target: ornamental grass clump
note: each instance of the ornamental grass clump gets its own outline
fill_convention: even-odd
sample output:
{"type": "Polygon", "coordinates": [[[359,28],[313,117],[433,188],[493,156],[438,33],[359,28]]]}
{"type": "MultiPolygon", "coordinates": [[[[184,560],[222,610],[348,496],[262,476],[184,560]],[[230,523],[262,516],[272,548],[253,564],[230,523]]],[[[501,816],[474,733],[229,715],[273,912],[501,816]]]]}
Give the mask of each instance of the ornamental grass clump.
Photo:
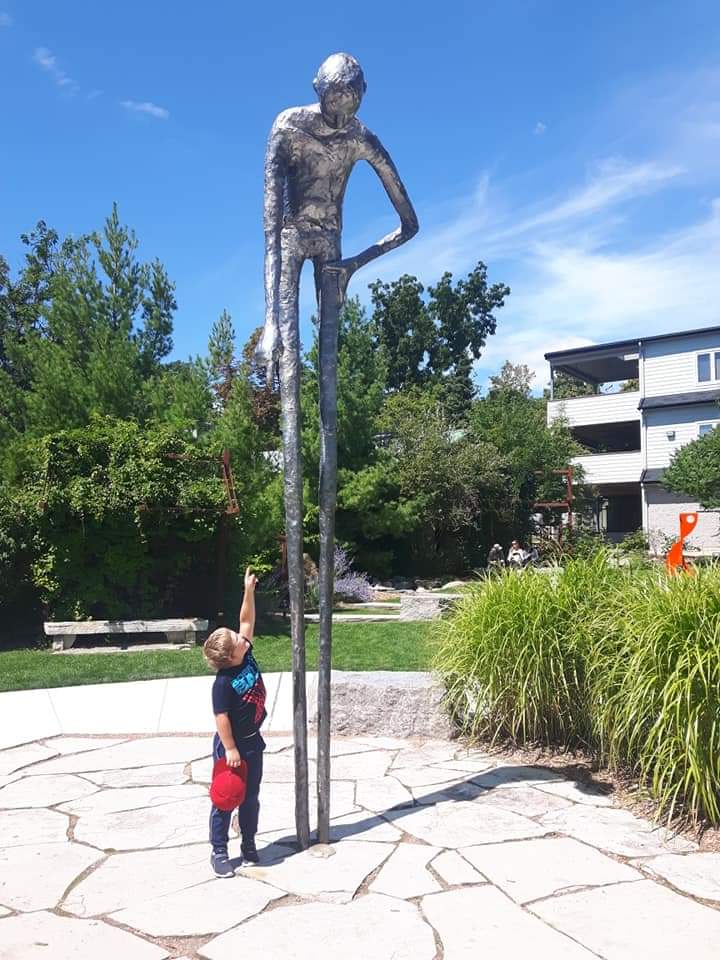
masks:
{"type": "Polygon", "coordinates": [[[622,593],[611,596],[612,615],[606,618],[605,630],[594,640],[588,659],[588,689],[600,757],[612,767],[627,769],[646,783],[659,808],[667,813],[668,819],[680,812],[691,820],[720,824],[720,565],[713,564],[686,575],[667,576],[664,570],[647,571],[627,582],[622,593]]]}
{"type": "Polygon", "coordinates": [[[506,571],[485,581],[458,604],[449,620],[443,625],[435,666],[446,682],[448,701],[459,724],[472,735],[496,739],[509,737],[516,742],[539,742],[547,744],[591,744],[592,724],[588,709],[585,669],[588,646],[597,632],[603,629],[604,598],[627,573],[611,565],[603,552],[589,558],[572,560],[563,569],[506,571]]]}
{"type": "Polygon", "coordinates": [[[659,813],[720,826],[720,563],[697,568],[692,574],[668,575],[663,568],[616,564],[605,550],[587,558],[571,559],[564,568],[550,571],[507,572],[487,580],[463,600],[443,626],[435,664],[446,682],[448,701],[459,724],[472,736],[587,747],[605,764],[639,778],[656,801],[659,813]]]}

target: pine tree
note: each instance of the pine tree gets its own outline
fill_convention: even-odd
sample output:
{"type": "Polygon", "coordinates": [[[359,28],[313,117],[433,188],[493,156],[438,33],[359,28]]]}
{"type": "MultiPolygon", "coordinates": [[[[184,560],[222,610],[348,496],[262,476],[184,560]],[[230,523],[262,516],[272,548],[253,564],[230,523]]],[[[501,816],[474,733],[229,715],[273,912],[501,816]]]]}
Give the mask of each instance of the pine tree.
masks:
{"type": "Polygon", "coordinates": [[[238,368],[235,358],[235,332],[231,317],[227,310],[223,310],[222,314],[213,324],[208,343],[208,367],[210,383],[220,408],[224,409],[228,402],[237,373],[238,368]]]}

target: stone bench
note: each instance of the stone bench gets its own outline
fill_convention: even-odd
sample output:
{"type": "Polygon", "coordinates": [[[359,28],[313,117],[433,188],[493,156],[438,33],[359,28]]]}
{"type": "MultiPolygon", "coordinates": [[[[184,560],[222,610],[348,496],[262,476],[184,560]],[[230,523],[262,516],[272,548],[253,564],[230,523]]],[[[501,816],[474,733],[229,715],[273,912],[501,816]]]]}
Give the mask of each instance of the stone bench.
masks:
{"type": "Polygon", "coordinates": [[[197,633],[208,630],[208,621],[203,619],[183,618],[177,619],[121,621],[117,620],[67,621],[44,622],[44,631],[46,635],[54,638],[52,645],[55,651],[67,650],[72,647],[77,637],[83,637],[91,635],[165,633],[168,642],[177,643],[193,644],[197,633]]]}

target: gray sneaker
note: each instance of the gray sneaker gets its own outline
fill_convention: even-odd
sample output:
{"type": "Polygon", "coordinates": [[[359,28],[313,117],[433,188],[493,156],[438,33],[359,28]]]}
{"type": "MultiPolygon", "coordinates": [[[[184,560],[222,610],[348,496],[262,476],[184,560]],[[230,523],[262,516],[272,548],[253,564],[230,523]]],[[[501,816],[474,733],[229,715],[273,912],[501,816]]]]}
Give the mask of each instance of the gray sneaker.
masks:
{"type": "Polygon", "coordinates": [[[220,851],[211,853],[210,862],[216,877],[221,878],[227,878],[235,876],[235,868],[230,860],[226,851],[220,851]]]}

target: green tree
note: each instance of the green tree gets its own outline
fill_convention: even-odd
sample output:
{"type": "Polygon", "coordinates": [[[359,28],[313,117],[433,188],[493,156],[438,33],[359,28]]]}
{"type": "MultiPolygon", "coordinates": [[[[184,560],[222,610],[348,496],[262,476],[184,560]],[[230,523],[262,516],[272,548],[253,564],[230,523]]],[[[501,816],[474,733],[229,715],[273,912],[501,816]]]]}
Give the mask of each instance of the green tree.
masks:
{"type": "Polygon", "coordinates": [[[144,382],[159,372],[161,362],[171,348],[172,319],[175,308],[174,288],[159,260],[143,264],[137,257],[138,242],[135,233],[121,223],[115,204],[101,234],[92,234],[75,241],[59,242],[57,235],[41,222],[34,233],[23,238],[29,250],[17,280],[13,283],[5,266],[0,269],[0,334],[3,371],[22,392],[20,400],[6,401],[3,407],[3,433],[31,431],[36,435],[87,422],[93,412],[111,416],[143,418],[144,382]]]}
{"type": "MultiPolygon", "coordinates": [[[[379,428],[377,420],[383,405],[387,372],[384,353],[376,348],[374,325],[357,299],[351,299],[341,313],[338,340],[337,396],[338,434],[338,502],[340,506],[337,522],[338,538],[353,541],[363,524],[363,516],[350,509],[342,491],[346,483],[352,483],[356,474],[372,466],[376,460],[376,438],[379,428]]],[[[314,541],[316,532],[319,462],[320,454],[319,413],[319,356],[316,336],[307,356],[303,377],[301,398],[303,417],[303,458],[309,543],[314,541]]]]}
{"type": "Polygon", "coordinates": [[[139,360],[142,373],[146,377],[156,370],[158,366],[172,351],[173,316],[177,308],[175,297],[175,285],[169,278],[163,265],[156,258],[145,270],[145,287],[141,309],[141,326],[134,335],[139,352],[139,360]]]}
{"type": "Polygon", "coordinates": [[[24,431],[27,417],[26,392],[31,385],[32,369],[30,339],[44,330],[43,310],[51,299],[51,285],[57,269],[70,257],[75,246],[74,241],[67,240],[60,244],[57,233],[40,220],[33,232],[20,236],[26,249],[24,261],[16,280],[12,279],[8,262],[0,255],[0,447],[5,448],[11,439],[24,431]]]}
{"type": "Polygon", "coordinates": [[[12,281],[8,262],[0,255],[0,368],[8,372],[19,386],[28,386],[22,365],[18,367],[18,358],[13,355],[13,350],[23,343],[31,332],[42,328],[42,309],[51,298],[51,282],[56,269],[70,254],[74,246],[73,241],[67,240],[61,246],[57,233],[49,228],[40,220],[33,232],[21,235],[21,240],[26,248],[24,262],[16,281],[12,281]]]}
{"type": "Polygon", "coordinates": [[[533,375],[526,365],[514,365],[507,361],[499,374],[490,378],[491,385],[486,397],[474,401],[469,418],[470,430],[478,439],[495,446],[508,463],[507,485],[497,505],[492,526],[485,531],[487,540],[506,540],[528,535],[533,501],[558,498],[558,494],[546,495],[558,482],[553,470],[568,468],[571,458],[581,451],[563,421],[556,421],[548,427],[546,421],[546,400],[532,395],[531,386],[533,375]]]}
{"type": "Polygon", "coordinates": [[[208,370],[212,389],[220,406],[224,408],[228,401],[237,372],[237,364],[235,358],[235,331],[231,317],[227,310],[223,310],[222,315],[213,323],[208,344],[208,370]]]}
{"type": "Polygon", "coordinates": [[[186,615],[207,612],[213,600],[210,585],[215,564],[215,538],[218,521],[225,506],[225,491],[216,471],[195,461],[191,445],[166,427],[143,428],[133,422],[94,415],[85,426],[27,439],[9,492],[13,515],[22,519],[22,527],[27,530],[30,578],[49,615],[60,618],[186,615]]]}
{"type": "Polygon", "coordinates": [[[145,382],[143,406],[149,421],[169,426],[172,430],[189,440],[196,440],[211,431],[214,421],[213,398],[206,364],[199,358],[186,361],[177,361],[163,365],[153,378],[145,382]]]}
{"type": "Polygon", "coordinates": [[[479,262],[466,279],[459,280],[453,285],[451,272],[444,273],[438,285],[429,287],[428,311],[437,333],[436,347],[430,353],[429,364],[435,383],[442,383],[451,415],[460,416],[465,413],[475,393],[472,374],[473,362],[480,357],[488,336],[496,332],[495,311],[502,308],[511,288],[499,282],[488,287],[485,263],[479,262]]]}
{"type": "Polygon", "coordinates": [[[229,561],[228,586],[247,561],[270,566],[278,554],[277,535],[282,526],[282,483],[277,461],[266,455],[278,442],[255,422],[248,368],[236,360],[231,318],[225,311],[212,330],[207,357],[167,363],[176,306],[174,288],[159,260],[141,261],[136,234],[122,224],[115,205],[101,232],[64,242],[42,222],[25,238],[26,258],[14,278],[4,258],[0,262],[0,603],[37,611],[40,601],[52,615],[125,615],[201,612],[214,603],[220,524],[224,529],[229,561]],[[218,462],[223,450],[230,449],[241,514],[220,520],[228,504],[218,462]]]}
{"type": "Polygon", "coordinates": [[[440,392],[411,390],[397,393],[387,398],[381,421],[390,437],[387,449],[402,499],[409,505],[417,524],[412,545],[413,566],[429,572],[458,571],[464,569],[472,562],[485,515],[495,509],[507,484],[507,462],[495,446],[456,426],[446,409],[440,392]]]}
{"type": "Polygon", "coordinates": [[[699,502],[704,509],[720,509],[720,430],[716,428],[709,433],[689,443],[676,452],[664,474],[662,482],[666,488],[677,493],[686,494],[699,502]]]}
{"type": "Polygon", "coordinates": [[[382,352],[387,366],[387,389],[392,390],[426,383],[431,376],[427,366],[431,350],[435,349],[437,334],[422,297],[424,288],[417,278],[409,275],[403,275],[398,280],[387,283],[378,280],[370,285],[374,313],[372,317],[377,345],[382,352]]]}
{"type": "Polygon", "coordinates": [[[512,392],[528,399],[531,394],[531,385],[535,375],[526,364],[513,364],[508,360],[503,365],[499,373],[490,377],[491,393],[496,393],[504,390],[512,392]]]}
{"type": "Polygon", "coordinates": [[[216,421],[212,432],[206,437],[203,448],[217,458],[226,449],[230,451],[231,465],[240,512],[238,518],[238,534],[230,544],[231,568],[239,574],[249,562],[260,568],[272,568],[279,558],[278,538],[284,528],[282,475],[278,459],[266,447],[266,439],[254,417],[252,388],[242,373],[235,378],[225,407],[216,421]]]}
{"type": "Polygon", "coordinates": [[[243,348],[242,353],[244,372],[250,386],[252,399],[253,417],[266,440],[268,449],[274,449],[280,444],[280,405],[279,382],[277,376],[273,375],[272,382],[268,384],[268,374],[267,367],[259,362],[257,356],[257,348],[263,333],[263,325],[254,329],[243,348]]]}
{"type": "Polygon", "coordinates": [[[473,383],[473,364],[480,356],[487,339],[496,329],[495,311],[502,307],[511,290],[501,282],[488,286],[486,266],[480,261],[467,277],[453,283],[452,273],[445,272],[437,284],[428,288],[428,298],[423,300],[424,288],[415,277],[406,275],[391,283],[376,282],[370,285],[377,344],[384,354],[388,368],[387,387],[392,390],[429,384],[443,387],[449,413],[455,417],[464,415],[475,391],[473,383]]]}
{"type": "Polygon", "coordinates": [[[553,381],[553,399],[557,400],[570,399],[581,396],[596,395],[599,391],[598,386],[584,381],[565,373],[561,371],[555,371],[553,381]]]}
{"type": "Polygon", "coordinates": [[[40,434],[87,423],[92,412],[125,418],[139,413],[136,407],[141,379],[136,346],[131,339],[130,306],[122,306],[122,293],[125,288],[131,297],[135,296],[132,281],[122,285],[116,282],[106,291],[97,271],[90,244],[86,242],[77,246],[70,259],[57,270],[51,284],[51,298],[44,310],[45,328],[43,332],[36,331],[28,338],[27,347],[32,366],[31,385],[27,393],[28,431],[40,434]]]}

